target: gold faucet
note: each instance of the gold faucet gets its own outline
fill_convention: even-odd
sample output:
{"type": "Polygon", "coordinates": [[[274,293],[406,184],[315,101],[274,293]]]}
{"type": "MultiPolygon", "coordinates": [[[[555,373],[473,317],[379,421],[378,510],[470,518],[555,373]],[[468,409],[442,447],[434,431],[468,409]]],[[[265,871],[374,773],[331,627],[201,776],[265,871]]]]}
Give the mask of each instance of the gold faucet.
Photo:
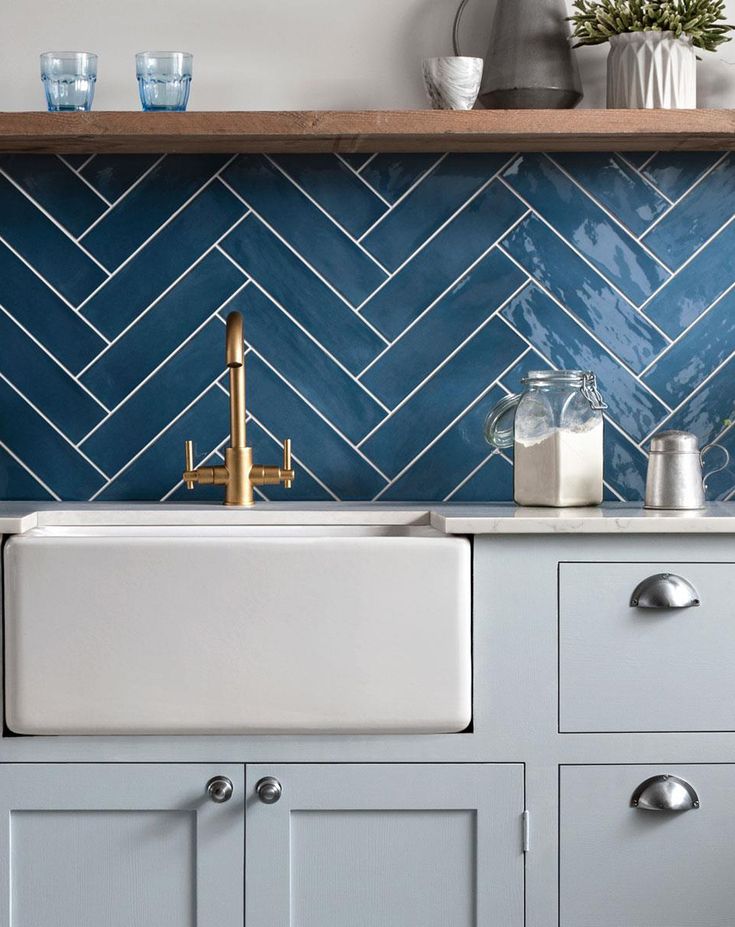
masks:
{"type": "Polygon", "coordinates": [[[185,461],[186,469],[182,476],[188,490],[194,489],[195,484],[208,485],[223,485],[225,489],[224,505],[250,506],[254,504],[253,486],[262,485],[276,485],[282,483],[287,488],[291,488],[295,476],[291,461],[291,439],[285,439],[283,447],[283,467],[252,464],[252,448],[246,446],[246,419],[243,315],[235,310],[229,314],[226,321],[226,363],[229,370],[230,394],[230,431],[231,445],[225,451],[225,466],[194,468],[192,441],[185,441],[185,461]]]}

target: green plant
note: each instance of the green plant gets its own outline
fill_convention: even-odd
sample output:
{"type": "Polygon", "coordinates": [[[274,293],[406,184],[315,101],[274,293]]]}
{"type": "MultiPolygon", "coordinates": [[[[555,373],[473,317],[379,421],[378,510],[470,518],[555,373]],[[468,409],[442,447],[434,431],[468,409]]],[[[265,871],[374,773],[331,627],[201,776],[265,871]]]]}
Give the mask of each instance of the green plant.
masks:
{"type": "Polygon", "coordinates": [[[729,32],[735,27],[725,22],[725,0],[574,0],[573,6],[574,12],[568,19],[574,24],[573,32],[575,47],[602,44],[615,35],[641,31],[670,31],[677,37],[688,36],[696,47],[713,52],[719,45],[730,40],[729,32]]]}

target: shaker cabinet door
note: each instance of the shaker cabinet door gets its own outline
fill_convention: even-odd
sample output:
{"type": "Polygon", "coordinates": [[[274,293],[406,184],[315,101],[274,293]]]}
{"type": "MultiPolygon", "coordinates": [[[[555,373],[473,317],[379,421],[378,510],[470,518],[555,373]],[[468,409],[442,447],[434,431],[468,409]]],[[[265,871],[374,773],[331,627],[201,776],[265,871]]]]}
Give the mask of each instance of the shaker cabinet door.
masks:
{"type": "Polygon", "coordinates": [[[523,856],[522,847],[523,773],[521,765],[350,765],[277,765],[247,766],[246,927],[500,927],[521,927],[523,920],[523,856]]]}
{"type": "Polygon", "coordinates": [[[243,766],[116,764],[0,764],[0,900],[0,927],[243,927],[244,770],[243,766]],[[214,803],[205,792],[210,777],[225,776],[233,783],[232,797],[225,803],[214,803]]]}

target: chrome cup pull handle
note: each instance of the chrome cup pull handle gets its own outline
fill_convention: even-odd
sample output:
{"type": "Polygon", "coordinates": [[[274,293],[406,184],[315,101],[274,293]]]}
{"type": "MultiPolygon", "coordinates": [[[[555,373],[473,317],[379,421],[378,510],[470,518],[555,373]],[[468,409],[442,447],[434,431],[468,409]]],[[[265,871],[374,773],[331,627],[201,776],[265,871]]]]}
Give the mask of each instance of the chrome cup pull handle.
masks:
{"type": "Polygon", "coordinates": [[[631,798],[631,806],[643,811],[664,812],[670,812],[677,813],[700,808],[699,796],[693,786],[687,781],[672,775],[664,774],[647,779],[637,787],[631,798]]]}
{"type": "Polygon", "coordinates": [[[631,607],[649,609],[661,609],[666,608],[677,609],[697,607],[701,604],[699,594],[693,585],[687,580],[675,574],[663,573],[650,576],[643,580],[633,591],[630,602],[631,607]]]}

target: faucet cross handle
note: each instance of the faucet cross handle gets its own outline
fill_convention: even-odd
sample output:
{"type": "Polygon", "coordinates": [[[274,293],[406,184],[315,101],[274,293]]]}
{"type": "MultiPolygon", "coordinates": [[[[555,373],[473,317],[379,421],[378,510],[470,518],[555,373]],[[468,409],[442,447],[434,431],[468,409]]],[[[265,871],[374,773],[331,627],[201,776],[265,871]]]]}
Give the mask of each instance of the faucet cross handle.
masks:
{"type": "MultiPolygon", "coordinates": [[[[290,438],[285,438],[283,446],[283,470],[287,473],[293,473],[292,468],[292,443],[290,438]]],[[[288,478],[283,480],[283,484],[286,489],[291,489],[293,484],[293,478],[288,478]]]]}
{"type": "Polygon", "coordinates": [[[191,474],[194,470],[194,459],[193,442],[190,440],[185,440],[185,471],[184,475],[185,485],[188,490],[193,490],[195,485],[195,481],[186,478],[187,474],[191,474]]]}

